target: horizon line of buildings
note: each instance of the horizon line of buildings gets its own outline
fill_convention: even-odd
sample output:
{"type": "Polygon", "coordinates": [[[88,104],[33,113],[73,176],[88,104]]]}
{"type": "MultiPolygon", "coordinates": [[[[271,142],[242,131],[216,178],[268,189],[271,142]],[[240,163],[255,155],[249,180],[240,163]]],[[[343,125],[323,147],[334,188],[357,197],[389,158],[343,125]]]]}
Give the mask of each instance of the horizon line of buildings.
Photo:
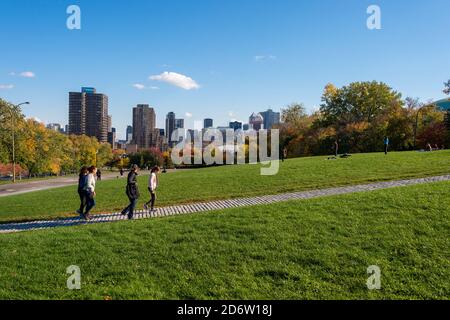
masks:
{"type": "MultiPolygon", "coordinates": [[[[99,142],[106,143],[110,143],[113,149],[123,149],[130,153],[145,149],[156,148],[164,152],[178,142],[171,139],[173,132],[178,129],[185,129],[185,124],[184,119],[176,118],[175,112],[169,112],[166,116],[164,129],[156,127],[156,114],[155,109],[148,104],[139,104],[132,109],[132,125],[128,125],[126,131],[126,139],[117,141],[116,138],[116,130],[112,125],[112,118],[108,111],[109,99],[105,94],[97,93],[96,89],[91,87],[82,87],[80,92],[69,92],[69,123],[64,128],[58,123],[47,124],[47,128],[67,134],[84,135],[97,138],[99,142]]],[[[250,130],[270,129],[275,125],[280,123],[280,113],[269,109],[266,111],[250,115],[248,123],[244,123],[239,121],[230,121],[228,127],[217,127],[218,130],[233,129],[234,131],[241,130],[245,131],[250,130]]],[[[204,118],[202,129],[207,129],[214,128],[214,120],[211,118],[204,118]]],[[[195,130],[189,129],[188,132],[192,132],[195,130]]]]}

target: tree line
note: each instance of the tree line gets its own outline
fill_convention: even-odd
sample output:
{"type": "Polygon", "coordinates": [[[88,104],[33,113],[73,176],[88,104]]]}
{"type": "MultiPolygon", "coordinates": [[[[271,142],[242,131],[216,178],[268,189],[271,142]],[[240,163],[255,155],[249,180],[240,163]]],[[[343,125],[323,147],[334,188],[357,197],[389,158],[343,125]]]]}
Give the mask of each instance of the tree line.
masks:
{"type": "MultiPolygon", "coordinates": [[[[289,156],[325,155],[333,152],[337,140],[340,152],[353,153],[383,151],[384,137],[389,137],[392,150],[402,151],[418,149],[425,149],[428,144],[442,148],[450,144],[449,127],[447,113],[439,110],[433,103],[424,103],[412,98],[402,99],[402,95],[394,90],[385,83],[373,81],[374,82],[355,82],[339,88],[332,84],[326,86],[323,93],[319,110],[311,114],[307,113],[303,104],[295,103],[288,106],[282,110],[282,120],[280,125],[276,127],[280,130],[280,143],[283,148],[287,148],[289,156]]],[[[443,93],[450,94],[450,80],[446,85],[443,93]]]]}

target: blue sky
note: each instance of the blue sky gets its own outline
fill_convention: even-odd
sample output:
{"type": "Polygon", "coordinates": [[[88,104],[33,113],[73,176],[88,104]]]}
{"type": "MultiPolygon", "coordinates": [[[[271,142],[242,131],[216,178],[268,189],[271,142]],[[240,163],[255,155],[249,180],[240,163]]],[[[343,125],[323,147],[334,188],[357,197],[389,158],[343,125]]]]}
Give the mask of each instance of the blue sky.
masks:
{"type": "Polygon", "coordinates": [[[31,101],[32,105],[25,107],[24,112],[45,122],[67,123],[68,91],[79,91],[82,86],[92,86],[109,97],[113,123],[122,139],[127,124],[131,123],[131,108],[139,103],[148,103],[156,108],[158,126],[163,127],[165,115],[170,111],[185,119],[191,128],[194,121],[212,116],[218,125],[225,125],[232,119],[246,121],[251,112],[271,108],[278,110],[292,102],[303,102],[309,110],[317,109],[324,86],[330,82],[340,86],[356,81],[376,80],[385,82],[406,96],[418,97],[424,100],[442,98],[443,82],[450,78],[449,0],[418,1],[392,0],[386,1],[342,0],[272,0],[157,0],[91,0],[87,1],[43,0],[2,0],[0,7],[0,97],[15,103],[31,101]],[[370,30],[366,27],[367,7],[372,4],[380,5],[382,15],[382,30],[370,30]],[[71,3],[81,7],[81,30],[68,30],[66,9],[71,3]]]}

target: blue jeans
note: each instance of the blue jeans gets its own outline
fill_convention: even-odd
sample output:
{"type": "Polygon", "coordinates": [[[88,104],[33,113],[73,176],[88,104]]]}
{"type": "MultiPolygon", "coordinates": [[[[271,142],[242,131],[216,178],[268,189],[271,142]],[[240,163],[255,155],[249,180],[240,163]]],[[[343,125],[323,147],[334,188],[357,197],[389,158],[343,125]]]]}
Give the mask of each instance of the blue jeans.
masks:
{"type": "Polygon", "coordinates": [[[95,206],[96,205],[95,198],[88,195],[87,196],[87,202],[85,215],[88,215],[90,212],[95,206]]]}
{"type": "Polygon", "coordinates": [[[130,198],[130,203],[122,212],[122,214],[127,214],[128,212],[128,217],[131,218],[133,217],[134,213],[134,211],[138,202],[138,199],[134,199],[130,198]]]}

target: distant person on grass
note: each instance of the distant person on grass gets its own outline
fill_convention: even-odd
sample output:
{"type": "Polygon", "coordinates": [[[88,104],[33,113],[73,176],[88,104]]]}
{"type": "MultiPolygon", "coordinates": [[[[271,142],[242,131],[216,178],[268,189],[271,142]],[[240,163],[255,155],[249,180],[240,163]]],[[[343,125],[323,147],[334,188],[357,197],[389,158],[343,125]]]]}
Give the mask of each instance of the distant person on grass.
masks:
{"type": "Polygon", "coordinates": [[[91,218],[90,211],[94,208],[96,204],[95,200],[96,194],[95,190],[96,182],[96,178],[97,169],[95,166],[91,166],[88,170],[87,181],[85,188],[87,203],[86,212],[82,215],[86,220],[90,220],[91,218]]]}
{"type": "Polygon", "coordinates": [[[389,154],[388,153],[388,151],[390,140],[389,142],[389,137],[385,137],[384,140],[384,145],[385,155],[389,154]]]}
{"type": "Polygon", "coordinates": [[[85,166],[81,168],[79,176],[78,185],[78,192],[80,199],[80,206],[78,210],[76,212],[81,216],[83,216],[84,210],[86,206],[87,202],[87,195],[85,189],[85,188],[87,184],[88,168],[85,166]]]}
{"type": "Polygon", "coordinates": [[[102,171],[101,173],[100,169],[98,169],[97,174],[97,180],[100,181],[101,181],[102,177],[102,171]]]}
{"type": "Polygon", "coordinates": [[[156,199],[156,190],[158,186],[158,178],[157,174],[160,172],[160,168],[158,166],[154,166],[156,167],[152,168],[150,176],[149,175],[148,189],[150,193],[151,199],[145,204],[144,205],[144,209],[147,210],[149,209],[149,204],[150,206],[150,211],[154,211],[154,207],[156,199]]]}
{"type": "Polygon", "coordinates": [[[128,196],[130,203],[121,213],[123,215],[127,215],[128,213],[128,219],[133,219],[135,209],[140,195],[137,183],[138,169],[140,168],[135,164],[133,165],[132,165],[130,173],[128,174],[126,190],[126,195],[128,196]]]}

